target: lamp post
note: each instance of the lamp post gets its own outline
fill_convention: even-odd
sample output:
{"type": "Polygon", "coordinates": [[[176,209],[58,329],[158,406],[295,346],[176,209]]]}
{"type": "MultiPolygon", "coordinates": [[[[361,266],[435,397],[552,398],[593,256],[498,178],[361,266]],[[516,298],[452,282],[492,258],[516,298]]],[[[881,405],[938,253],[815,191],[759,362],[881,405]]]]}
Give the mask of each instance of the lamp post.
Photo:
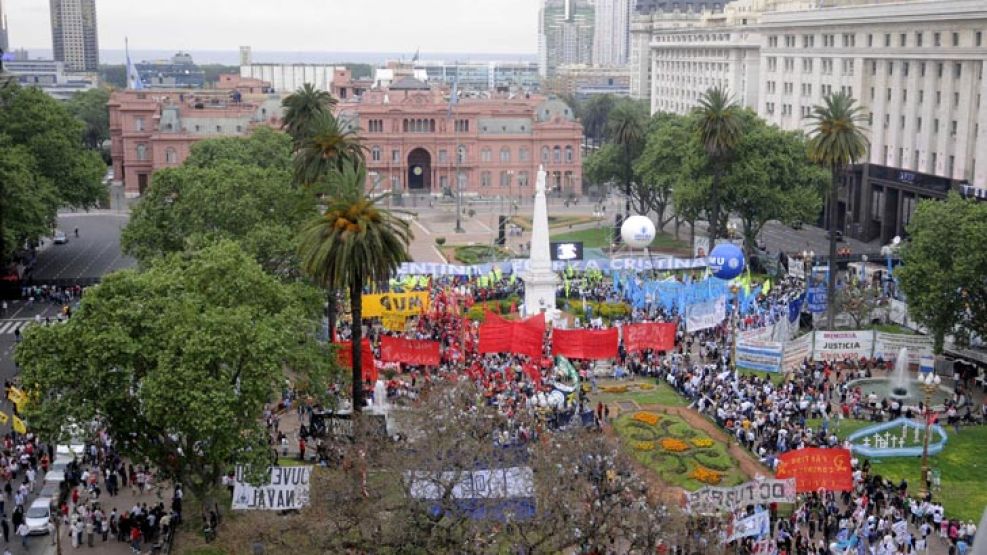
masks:
{"type": "Polygon", "coordinates": [[[941,382],[941,378],[933,370],[920,377],[918,381],[924,395],[924,405],[925,409],[923,415],[925,419],[925,434],[923,443],[922,462],[921,468],[922,482],[920,490],[921,497],[924,499],[929,494],[929,473],[928,456],[929,438],[931,430],[931,422],[934,412],[931,407],[931,398],[934,392],[938,389],[941,382]]]}
{"type": "Polygon", "coordinates": [[[735,383],[738,379],[736,362],[738,335],[737,324],[739,309],[739,300],[738,295],[740,287],[735,283],[730,285],[730,290],[734,297],[734,304],[731,316],[731,352],[730,369],[734,374],[735,383]]]}

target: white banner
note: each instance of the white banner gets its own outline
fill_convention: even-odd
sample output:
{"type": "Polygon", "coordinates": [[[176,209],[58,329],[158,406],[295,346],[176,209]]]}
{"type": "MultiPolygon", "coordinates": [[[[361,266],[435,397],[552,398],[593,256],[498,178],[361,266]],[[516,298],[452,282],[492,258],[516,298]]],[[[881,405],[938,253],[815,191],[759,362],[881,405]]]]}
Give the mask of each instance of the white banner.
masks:
{"type": "Polygon", "coordinates": [[[779,342],[738,342],[736,349],[736,367],[767,372],[780,372],[782,367],[783,349],[783,344],[779,342]]]}
{"type": "Polygon", "coordinates": [[[534,498],[533,470],[527,466],[468,471],[449,471],[440,473],[420,472],[407,472],[405,477],[409,484],[409,491],[411,496],[418,499],[440,499],[444,497],[447,489],[451,486],[451,497],[457,499],[534,498]]]}
{"type": "Polygon", "coordinates": [[[703,258],[709,255],[710,251],[709,244],[709,238],[704,236],[697,236],[694,238],[693,251],[693,258],[703,258]]]}
{"type": "Polygon", "coordinates": [[[805,265],[803,260],[794,258],[790,256],[788,258],[788,275],[801,280],[805,280],[805,265]]]}
{"type": "Polygon", "coordinates": [[[686,310],[687,332],[691,332],[711,328],[717,326],[722,323],[726,316],[726,301],[725,296],[710,301],[689,305],[686,310]]]}
{"type": "Polygon", "coordinates": [[[727,540],[728,542],[747,537],[758,536],[767,536],[770,532],[770,513],[766,509],[751,516],[741,519],[735,519],[732,524],[732,528],[731,533],[727,540]]]}
{"type": "Polygon", "coordinates": [[[873,353],[874,337],[874,331],[816,331],[814,341],[814,359],[819,360],[833,360],[856,359],[864,357],[871,357],[873,353]]]}
{"type": "Polygon", "coordinates": [[[232,503],[232,510],[264,510],[279,511],[293,509],[299,509],[309,504],[309,487],[311,467],[307,466],[281,467],[270,467],[270,480],[266,484],[255,486],[245,482],[242,468],[238,468],[235,479],[232,503]]]}
{"type": "Polygon", "coordinates": [[[751,481],[734,487],[704,487],[694,492],[685,492],[689,510],[732,510],[752,504],[760,504],[766,506],[772,503],[794,503],[796,499],[796,485],[794,477],[786,479],[763,479],[751,481]]]}
{"type": "Polygon", "coordinates": [[[894,299],[889,300],[889,320],[894,323],[904,326],[908,326],[908,321],[907,306],[905,302],[894,299]]]}
{"type": "Polygon", "coordinates": [[[813,334],[809,333],[785,344],[782,360],[782,366],[785,372],[790,372],[799,368],[803,360],[811,355],[812,351],[812,346],[813,334]]]}
{"type": "Polygon", "coordinates": [[[738,332],[738,342],[757,342],[770,341],[773,339],[775,327],[778,324],[772,324],[772,325],[745,330],[738,332]]]}
{"type": "Polygon", "coordinates": [[[881,357],[886,361],[895,362],[901,348],[907,348],[909,365],[918,365],[923,355],[932,356],[933,338],[929,336],[904,334],[896,334],[877,332],[875,342],[874,357],[881,357]]]}

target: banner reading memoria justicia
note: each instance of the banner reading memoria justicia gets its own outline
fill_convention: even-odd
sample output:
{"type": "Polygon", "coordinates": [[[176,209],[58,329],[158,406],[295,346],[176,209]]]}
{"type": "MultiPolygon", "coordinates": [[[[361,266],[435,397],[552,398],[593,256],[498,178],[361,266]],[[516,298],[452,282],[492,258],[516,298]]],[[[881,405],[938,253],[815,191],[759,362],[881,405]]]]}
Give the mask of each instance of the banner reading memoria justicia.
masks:
{"type": "Polygon", "coordinates": [[[763,479],[751,481],[734,487],[704,487],[694,492],[685,492],[685,498],[689,510],[702,510],[706,511],[731,510],[753,504],[767,505],[771,503],[794,503],[796,498],[796,483],[794,478],[786,479],[763,479]]]}
{"type": "Polygon", "coordinates": [[[838,360],[868,358],[873,355],[874,332],[870,330],[862,330],[860,331],[816,331],[814,337],[814,347],[813,352],[815,360],[838,360]]]}

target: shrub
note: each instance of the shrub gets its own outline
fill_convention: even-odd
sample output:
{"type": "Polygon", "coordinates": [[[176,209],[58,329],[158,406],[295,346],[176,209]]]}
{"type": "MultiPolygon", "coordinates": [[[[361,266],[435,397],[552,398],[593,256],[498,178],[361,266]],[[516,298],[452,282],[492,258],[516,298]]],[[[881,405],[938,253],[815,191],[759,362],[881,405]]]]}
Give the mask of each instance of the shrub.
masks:
{"type": "Polygon", "coordinates": [[[446,242],[446,238],[444,237],[436,237],[435,240],[436,245],[440,246],[440,247],[444,245],[446,242]]]}

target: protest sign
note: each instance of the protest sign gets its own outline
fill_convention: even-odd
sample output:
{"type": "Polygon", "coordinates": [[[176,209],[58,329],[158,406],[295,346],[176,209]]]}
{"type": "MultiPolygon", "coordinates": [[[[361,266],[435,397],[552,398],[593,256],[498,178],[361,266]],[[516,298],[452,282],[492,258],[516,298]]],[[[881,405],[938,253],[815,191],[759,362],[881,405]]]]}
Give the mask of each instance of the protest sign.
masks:
{"type": "Polygon", "coordinates": [[[814,313],[821,313],[826,311],[827,307],[827,292],[825,287],[810,287],[808,290],[806,302],[808,310],[814,313]]]}
{"type": "Polygon", "coordinates": [[[600,330],[553,330],[552,351],[554,355],[561,355],[569,358],[595,360],[613,359],[617,357],[618,343],[618,330],[614,328],[600,330]]]}
{"type": "MultiPolygon", "coordinates": [[[[535,513],[535,494],[532,468],[526,466],[439,472],[406,472],[405,477],[410,497],[431,501],[437,504],[451,498],[457,509],[474,519],[493,519],[502,520],[506,517],[524,519],[532,517],[535,513]]],[[[441,505],[437,505],[435,510],[442,511],[441,505]]]]}
{"type": "Polygon", "coordinates": [[[440,347],[439,342],[435,341],[407,339],[385,335],[381,337],[380,351],[382,361],[389,362],[399,362],[413,365],[438,366],[440,361],[440,347]]]}
{"type": "Polygon", "coordinates": [[[659,351],[670,351],[674,349],[676,330],[676,323],[640,323],[636,324],[625,324],[622,328],[622,333],[625,350],[629,353],[639,352],[645,349],[651,349],[659,351]]]}
{"type": "Polygon", "coordinates": [[[780,372],[782,368],[783,344],[779,342],[738,342],[736,349],[736,367],[767,372],[780,372]]]}
{"type": "Polygon", "coordinates": [[[832,491],[849,491],[853,488],[852,470],[850,460],[850,451],[843,448],[804,448],[799,450],[789,451],[779,456],[780,463],[775,474],[776,478],[795,478],[797,493],[811,492],[819,490],[832,491]]]}
{"type": "Polygon", "coordinates": [[[787,479],[763,479],[751,481],[734,487],[704,487],[694,492],[685,492],[687,504],[690,510],[716,511],[721,510],[732,510],[752,504],[760,504],[766,506],[771,503],[794,503],[796,496],[796,484],[793,478],[787,479]]]}
{"type": "Polygon", "coordinates": [[[785,344],[782,360],[782,366],[785,372],[790,372],[799,368],[803,360],[807,358],[812,354],[813,334],[808,333],[785,344]]]}
{"type": "Polygon", "coordinates": [[[362,316],[366,318],[392,316],[410,316],[422,314],[428,310],[429,304],[429,292],[412,292],[406,293],[366,294],[362,296],[362,316]]]}
{"type": "Polygon", "coordinates": [[[770,532],[770,514],[766,509],[741,519],[734,519],[731,528],[727,541],[728,542],[748,537],[759,536],[767,536],[770,532]]]}
{"type": "Polygon", "coordinates": [[[873,345],[874,331],[816,331],[814,341],[814,359],[819,360],[833,360],[856,359],[871,357],[873,352],[873,345]]]}
{"type": "Polygon", "coordinates": [[[896,334],[881,332],[877,332],[875,337],[874,356],[882,358],[886,361],[895,362],[901,348],[907,348],[909,365],[918,365],[923,355],[932,355],[933,340],[931,336],[907,334],[896,334]]]}
{"type": "Polygon", "coordinates": [[[714,327],[722,323],[725,318],[725,310],[726,302],[725,297],[722,296],[715,299],[690,305],[686,309],[686,328],[689,333],[714,327]]]}
{"type": "Polygon", "coordinates": [[[288,467],[272,466],[270,470],[269,479],[266,483],[257,485],[248,484],[245,480],[242,467],[238,467],[234,480],[234,487],[232,509],[237,510],[264,510],[279,511],[302,508],[309,504],[309,487],[311,467],[305,466],[296,466],[288,467]]]}

